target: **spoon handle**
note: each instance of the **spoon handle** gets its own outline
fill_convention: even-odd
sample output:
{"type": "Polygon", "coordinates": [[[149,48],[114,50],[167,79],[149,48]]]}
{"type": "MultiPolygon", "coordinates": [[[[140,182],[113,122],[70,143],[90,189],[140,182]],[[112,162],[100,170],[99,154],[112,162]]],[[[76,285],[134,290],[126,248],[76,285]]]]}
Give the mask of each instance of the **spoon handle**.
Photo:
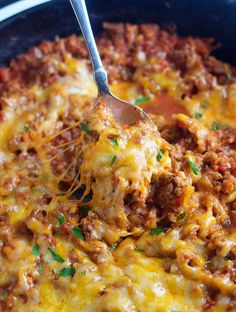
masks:
{"type": "Polygon", "coordinates": [[[104,68],[98,51],[92,30],[89,19],[87,10],[86,5],[84,0],[70,0],[73,9],[78,21],[89,52],[93,66],[94,76],[97,86],[99,95],[108,94],[109,92],[107,74],[104,68]]]}

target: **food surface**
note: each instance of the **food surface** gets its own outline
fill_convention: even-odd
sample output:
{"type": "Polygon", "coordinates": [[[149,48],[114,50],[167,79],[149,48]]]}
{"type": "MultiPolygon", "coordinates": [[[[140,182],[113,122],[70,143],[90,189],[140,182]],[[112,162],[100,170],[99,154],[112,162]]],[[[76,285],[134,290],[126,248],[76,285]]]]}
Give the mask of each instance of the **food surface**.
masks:
{"type": "Polygon", "coordinates": [[[156,128],[141,122],[131,126],[119,126],[102,103],[96,105],[97,90],[93,80],[91,66],[83,39],[74,35],[51,42],[44,42],[12,61],[9,67],[0,69],[0,312],[59,312],[91,311],[102,312],[205,312],[236,311],[236,81],[233,67],[216,59],[210,54],[214,47],[212,40],[178,36],[173,30],[162,30],[156,25],[104,24],[104,31],[97,40],[99,49],[109,76],[112,93],[145,109],[156,124],[156,128]]]}

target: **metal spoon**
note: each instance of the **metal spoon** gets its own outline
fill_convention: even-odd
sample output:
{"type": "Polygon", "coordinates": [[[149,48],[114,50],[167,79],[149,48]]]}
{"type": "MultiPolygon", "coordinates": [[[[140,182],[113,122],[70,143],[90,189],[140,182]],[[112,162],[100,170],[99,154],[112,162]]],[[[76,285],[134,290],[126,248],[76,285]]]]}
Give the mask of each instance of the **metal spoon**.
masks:
{"type": "Polygon", "coordinates": [[[86,5],[84,0],[70,0],[72,6],[78,21],[83,34],[83,36],[87,45],[93,66],[94,76],[97,86],[99,98],[99,101],[103,101],[107,107],[109,107],[112,113],[114,118],[118,123],[122,124],[131,125],[139,121],[147,121],[154,125],[149,116],[140,108],[130,103],[124,101],[118,98],[111,93],[109,89],[108,83],[107,74],[104,68],[96,45],[93,33],[91,27],[87,11],[86,5]]]}

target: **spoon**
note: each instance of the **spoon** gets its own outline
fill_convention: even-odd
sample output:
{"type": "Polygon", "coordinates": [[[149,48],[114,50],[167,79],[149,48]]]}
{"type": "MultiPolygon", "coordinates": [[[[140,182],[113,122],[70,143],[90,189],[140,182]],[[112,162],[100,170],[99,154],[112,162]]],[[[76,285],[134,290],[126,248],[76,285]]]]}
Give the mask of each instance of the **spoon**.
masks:
{"type": "Polygon", "coordinates": [[[130,103],[124,101],[120,99],[115,96],[110,92],[108,83],[107,74],[103,66],[96,44],[93,33],[91,27],[85,2],[84,0],[70,0],[73,9],[78,21],[89,52],[93,67],[94,77],[98,90],[99,102],[103,102],[105,106],[109,108],[114,118],[118,123],[122,124],[131,125],[136,123],[139,121],[148,121],[151,125],[151,126],[155,127],[149,116],[140,108],[130,103]]]}

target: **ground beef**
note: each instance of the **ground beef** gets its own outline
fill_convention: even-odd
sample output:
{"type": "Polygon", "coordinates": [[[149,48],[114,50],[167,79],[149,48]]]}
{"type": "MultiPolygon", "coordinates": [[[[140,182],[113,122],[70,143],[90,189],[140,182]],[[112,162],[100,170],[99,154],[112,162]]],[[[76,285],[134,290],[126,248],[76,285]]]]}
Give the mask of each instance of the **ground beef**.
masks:
{"type": "Polygon", "coordinates": [[[168,220],[172,222],[175,222],[178,216],[182,211],[182,204],[183,196],[186,190],[188,184],[188,180],[184,180],[178,176],[171,174],[168,175],[162,174],[157,181],[153,181],[148,199],[147,200],[147,204],[156,208],[158,217],[162,219],[168,220]]]}

